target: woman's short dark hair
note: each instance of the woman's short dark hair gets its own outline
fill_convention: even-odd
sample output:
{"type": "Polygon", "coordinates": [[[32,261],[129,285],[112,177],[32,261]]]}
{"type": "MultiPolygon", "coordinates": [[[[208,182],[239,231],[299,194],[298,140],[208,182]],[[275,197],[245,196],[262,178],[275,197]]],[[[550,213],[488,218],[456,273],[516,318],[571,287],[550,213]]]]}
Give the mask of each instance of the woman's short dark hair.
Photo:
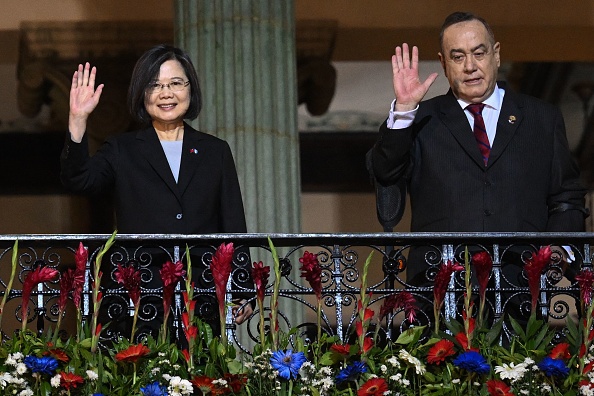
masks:
{"type": "Polygon", "coordinates": [[[128,106],[131,116],[144,125],[150,125],[152,120],[145,107],[145,100],[147,87],[153,82],[158,79],[161,65],[168,60],[177,60],[181,65],[190,83],[191,94],[189,107],[183,118],[193,120],[199,115],[202,105],[202,100],[200,87],[197,75],[194,67],[188,54],[182,50],[170,45],[162,44],[154,47],[145,52],[138,60],[135,65],[132,75],[128,93],[128,106]]]}

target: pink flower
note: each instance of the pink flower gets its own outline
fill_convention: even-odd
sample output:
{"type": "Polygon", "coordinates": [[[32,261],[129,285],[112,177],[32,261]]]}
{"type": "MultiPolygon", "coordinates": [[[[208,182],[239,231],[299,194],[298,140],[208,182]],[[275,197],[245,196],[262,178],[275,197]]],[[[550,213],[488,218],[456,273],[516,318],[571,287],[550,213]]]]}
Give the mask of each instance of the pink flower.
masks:
{"type": "Polygon", "coordinates": [[[407,320],[411,323],[415,321],[416,317],[416,301],[414,297],[409,291],[403,291],[398,293],[390,295],[385,299],[383,304],[380,309],[379,318],[382,319],[386,316],[391,313],[396,309],[398,310],[400,309],[404,310],[407,320]]]}
{"type": "Polygon", "coordinates": [[[594,285],[594,272],[588,269],[584,269],[578,273],[578,274],[575,278],[579,286],[580,290],[581,299],[584,305],[589,305],[592,300],[592,293],[594,285]]]}
{"type": "Polygon", "coordinates": [[[118,283],[122,284],[124,288],[128,293],[129,297],[132,301],[135,307],[140,303],[140,290],[141,280],[140,271],[134,268],[135,267],[131,264],[125,267],[118,263],[118,267],[114,274],[115,278],[118,283]]]}
{"type": "Polygon", "coordinates": [[[45,266],[38,266],[26,276],[23,283],[22,296],[22,313],[23,327],[27,320],[28,305],[31,293],[33,289],[40,283],[51,281],[54,281],[59,276],[59,272],[55,269],[45,266]]]}
{"type": "Polygon", "coordinates": [[[169,312],[175,289],[178,283],[182,280],[186,273],[183,268],[183,264],[180,260],[174,264],[170,261],[166,261],[160,271],[160,276],[163,283],[163,303],[164,311],[166,314],[169,312]]]}
{"type": "Polygon", "coordinates": [[[257,263],[253,262],[252,275],[256,289],[257,299],[263,302],[265,294],[265,290],[269,277],[270,271],[270,267],[266,266],[265,267],[261,261],[257,263]]]}
{"type": "Polygon", "coordinates": [[[524,268],[526,272],[532,300],[532,312],[535,313],[537,304],[538,296],[540,289],[540,284],[541,276],[545,268],[548,266],[552,252],[550,246],[545,246],[547,247],[540,248],[538,252],[532,254],[532,256],[528,259],[524,268]]]}
{"type": "Polygon", "coordinates": [[[217,300],[219,305],[219,311],[221,318],[224,318],[226,288],[232,269],[232,262],[234,250],[233,243],[226,244],[222,243],[217,249],[212,258],[212,261],[210,267],[214,281],[217,300]]]}
{"type": "Polygon", "coordinates": [[[309,283],[313,290],[316,296],[319,301],[321,297],[322,286],[321,277],[322,270],[317,258],[317,255],[306,251],[303,256],[299,261],[303,265],[299,268],[302,271],[300,276],[306,279],[309,283]]]}
{"type": "Polygon", "coordinates": [[[457,263],[453,263],[450,259],[446,263],[442,263],[439,268],[435,278],[434,285],[434,304],[438,307],[442,306],[452,273],[456,271],[460,271],[465,268],[457,263]]]}

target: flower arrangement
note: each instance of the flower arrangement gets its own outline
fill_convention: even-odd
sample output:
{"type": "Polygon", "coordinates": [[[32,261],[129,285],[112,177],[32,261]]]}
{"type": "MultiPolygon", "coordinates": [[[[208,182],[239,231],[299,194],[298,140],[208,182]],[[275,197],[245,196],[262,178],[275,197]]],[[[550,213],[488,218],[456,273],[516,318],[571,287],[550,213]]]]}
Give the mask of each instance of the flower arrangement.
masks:
{"type": "MultiPolygon", "coordinates": [[[[239,354],[224,336],[213,337],[209,327],[194,316],[195,305],[189,257],[184,271],[183,263],[165,262],[160,272],[163,285],[165,319],[158,338],[147,337],[137,342],[122,339],[109,348],[99,348],[97,341],[103,329],[95,314],[86,325],[79,324],[76,335],[66,340],[56,336],[58,328],[43,335],[32,334],[26,327],[0,347],[0,388],[5,395],[36,396],[63,395],[123,396],[240,395],[254,396],[293,395],[331,396],[426,395],[594,395],[594,339],[592,294],[594,287],[594,273],[586,268],[575,277],[581,292],[581,318],[578,323],[568,322],[565,340],[554,339],[555,331],[536,316],[540,277],[550,264],[551,248],[544,247],[530,257],[526,266],[531,295],[532,314],[524,327],[509,317],[513,333],[508,344],[502,345],[502,321],[489,326],[484,316],[485,292],[492,265],[489,253],[466,254],[464,265],[445,261],[437,271],[434,289],[436,326],[432,329],[416,325],[415,299],[409,291],[402,290],[382,298],[383,303],[377,315],[370,307],[373,296],[367,289],[367,276],[371,254],[365,262],[352,334],[344,342],[321,331],[323,294],[321,268],[316,255],[306,251],[300,261],[301,276],[309,283],[316,300],[318,331],[314,340],[302,339],[294,328],[285,333],[277,326],[280,264],[274,245],[269,241],[273,263],[271,268],[260,262],[252,265],[260,340],[251,354],[239,354]],[[448,282],[453,273],[462,271],[464,276],[465,290],[461,322],[444,319],[441,310],[448,282]],[[187,341],[183,346],[170,341],[166,324],[175,287],[185,282],[182,328],[187,341]],[[383,319],[390,319],[401,312],[409,326],[393,341],[381,343],[378,334],[383,319]],[[474,310],[471,281],[473,270],[478,282],[478,311],[474,310]],[[269,297],[270,327],[265,332],[265,296],[269,297]],[[271,271],[274,278],[269,286],[271,271]]],[[[76,268],[60,274],[60,316],[69,300],[79,309],[82,271],[88,258],[82,243],[75,253],[76,268]]],[[[225,290],[228,283],[233,244],[222,244],[214,254],[212,264],[216,270],[216,290],[221,315],[225,312],[225,290]]],[[[128,292],[137,313],[138,275],[135,268],[120,266],[115,277],[128,292]]],[[[95,313],[103,299],[99,287],[101,259],[114,242],[115,232],[96,256],[91,294],[95,313]]],[[[24,280],[23,297],[38,283],[55,280],[58,274],[46,268],[35,268],[24,280]]],[[[26,324],[27,306],[23,299],[22,314],[26,324]]],[[[13,253],[13,269],[17,257],[13,253]]]]}

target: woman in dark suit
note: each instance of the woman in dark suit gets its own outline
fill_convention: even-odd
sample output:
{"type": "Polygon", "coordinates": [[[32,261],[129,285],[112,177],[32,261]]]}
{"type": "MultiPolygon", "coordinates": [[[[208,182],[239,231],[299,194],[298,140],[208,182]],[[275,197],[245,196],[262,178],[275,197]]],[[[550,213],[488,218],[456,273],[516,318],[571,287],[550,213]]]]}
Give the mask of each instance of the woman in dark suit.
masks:
{"type": "MultiPolygon", "coordinates": [[[[104,85],[100,83],[95,89],[96,67],[80,64],[73,75],[70,96],[69,133],[61,157],[61,176],[63,184],[72,191],[93,194],[108,190],[114,193],[117,227],[120,233],[175,233],[179,234],[238,233],[247,232],[241,193],[234,162],[229,145],[219,138],[197,131],[185,123],[183,119],[195,119],[201,111],[201,92],[196,72],[188,55],[180,49],[166,45],[159,45],[145,52],[135,65],[128,93],[128,106],[132,116],[143,125],[143,129],[114,136],[108,139],[95,155],[89,156],[87,138],[85,134],[88,118],[99,102],[104,85]]],[[[242,310],[236,313],[236,320],[239,324],[249,317],[252,311],[251,306],[247,303],[242,310]]]]}

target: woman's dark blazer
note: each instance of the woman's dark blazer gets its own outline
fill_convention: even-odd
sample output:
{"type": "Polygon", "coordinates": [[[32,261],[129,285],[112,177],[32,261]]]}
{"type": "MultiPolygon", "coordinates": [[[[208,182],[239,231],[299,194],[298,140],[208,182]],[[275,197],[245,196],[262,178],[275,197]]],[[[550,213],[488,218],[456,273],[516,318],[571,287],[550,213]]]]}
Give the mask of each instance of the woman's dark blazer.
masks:
{"type": "Polygon", "coordinates": [[[96,154],[89,157],[86,134],[81,143],[72,142],[68,135],[61,157],[61,177],[63,185],[75,192],[93,194],[109,189],[114,192],[117,228],[120,233],[165,233],[188,234],[221,233],[246,233],[246,224],[239,183],[231,150],[226,142],[216,137],[200,132],[185,124],[184,129],[182,156],[178,182],[176,183],[156,133],[153,127],[126,133],[109,138],[96,154]]]}

